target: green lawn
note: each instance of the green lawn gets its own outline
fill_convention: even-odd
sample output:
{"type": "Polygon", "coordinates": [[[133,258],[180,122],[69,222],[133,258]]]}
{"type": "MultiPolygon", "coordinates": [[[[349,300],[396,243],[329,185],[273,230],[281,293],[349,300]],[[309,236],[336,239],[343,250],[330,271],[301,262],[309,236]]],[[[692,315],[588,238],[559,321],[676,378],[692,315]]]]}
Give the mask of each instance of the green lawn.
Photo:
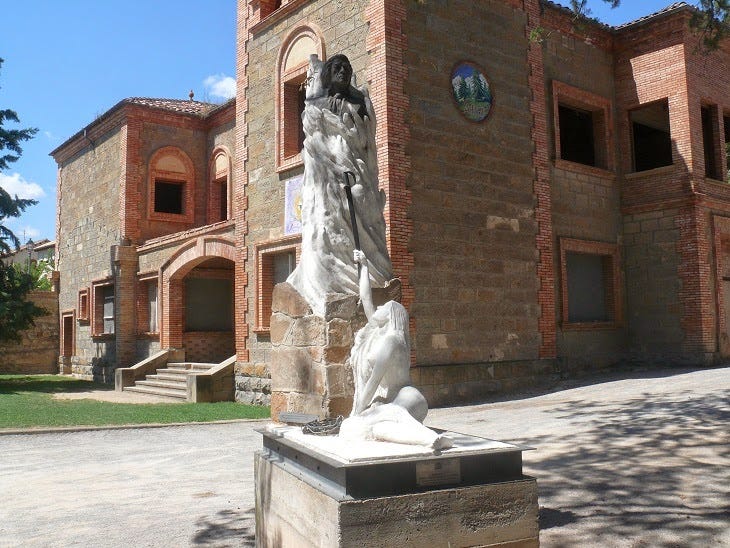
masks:
{"type": "Polygon", "coordinates": [[[87,399],[75,400],[62,400],[52,398],[55,393],[86,391],[93,389],[114,389],[107,385],[55,375],[0,375],[0,428],[12,428],[56,426],[103,425],[121,425],[159,423],[200,422],[248,418],[269,418],[269,408],[230,402],[209,403],[131,404],[110,403],[87,399]]]}

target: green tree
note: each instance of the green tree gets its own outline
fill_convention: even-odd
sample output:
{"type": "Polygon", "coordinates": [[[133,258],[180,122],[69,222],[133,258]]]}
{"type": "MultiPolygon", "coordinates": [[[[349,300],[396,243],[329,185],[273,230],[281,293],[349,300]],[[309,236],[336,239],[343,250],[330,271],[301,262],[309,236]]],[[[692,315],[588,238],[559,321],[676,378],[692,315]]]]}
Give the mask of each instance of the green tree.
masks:
{"type": "MultiPolygon", "coordinates": [[[[35,279],[27,272],[19,271],[9,265],[0,262],[0,342],[19,339],[19,333],[32,325],[34,318],[44,313],[43,309],[26,300],[27,293],[35,287],[35,279]]],[[[9,109],[0,109],[0,171],[6,170],[11,163],[18,160],[22,152],[21,143],[30,139],[37,132],[37,128],[11,129],[3,127],[7,122],[20,123],[16,113],[9,109]]],[[[0,186],[0,256],[19,248],[19,240],[5,224],[7,218],[17,217],[28,207],[37,202],[12,196],[0,186]]],[[[3,61],[0,57],[0,68],[3,61]]]]}

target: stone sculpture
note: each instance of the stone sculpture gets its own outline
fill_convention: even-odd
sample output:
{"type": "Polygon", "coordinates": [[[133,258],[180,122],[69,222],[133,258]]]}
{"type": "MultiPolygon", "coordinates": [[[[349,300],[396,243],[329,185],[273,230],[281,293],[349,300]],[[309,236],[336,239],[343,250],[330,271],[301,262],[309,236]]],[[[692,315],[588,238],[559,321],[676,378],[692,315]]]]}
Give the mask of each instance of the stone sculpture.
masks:
{"type": "Polygon", "coordinates": [[[389,301],[376,309],[373,304],[368,264],[368,260],[362,251],[354,250],[354,261],[360,265],[360,297],[368,323],[357,333],[350,357],[350,363],[353,369],[355,390],[352,413],[340,426],[340,436],[350,439],[372,439],[400,443],[429,446],[436,450],[452,447],[452,440],[422,425],[428,410],[428,405],[423,395],[410,384],[410,348],[408,332],[409,320],[407,311],[400,303],[389,301]]]}
{"type": "Polygon", "coordinates": [[[400,303],[392,299],[375,309],[372,295],[373,287],[391,287],[392,268],[386,245],[384,216],[385,194],[379,189],[375,135],[375,118],[367,90],[352,85],[353,70],[347,56],[335,55],[324,64],[313,54],[310,62],[303,120],[305,136],[303,155],[305,168],[302,186],[302,250],[298,265],[286,281],[308,302],[315,315],[325,317],[327,304],[334,294],[359,295],[368,322],[356,335],[349,361],[354,373],[355,394],[351,416],[342,423],[340,434],[344,438],[361,440],[372,439],[444,449],[451,446],[451,440],[423,426],[428,407],[424,396],[410,384],[410,353],[408,312],[400,303]]]}
{"type": "Polygon", "coordinates": [[[346,171],[355,175],[351,191],[358,219],[361,246],[369,258],[373,283],[380,287],[392,278],[392,269],[387,250],[383,212],[385,196],[378,186],[378,173],[375,143],[375,116],[366,88],[359,89],[352,85],[352,68],[346,55],[335,55],[324,64],[314,54],[310,59],[303,121],[305,134],[303,155],[305,171],[302,186],[302,250],[298,265],[287,280],[305,299],[316,314],[323,316],[327,293],[357,294],[358,285],[357,269],[351,260],[354,238],[342,185],[346,171]]]}

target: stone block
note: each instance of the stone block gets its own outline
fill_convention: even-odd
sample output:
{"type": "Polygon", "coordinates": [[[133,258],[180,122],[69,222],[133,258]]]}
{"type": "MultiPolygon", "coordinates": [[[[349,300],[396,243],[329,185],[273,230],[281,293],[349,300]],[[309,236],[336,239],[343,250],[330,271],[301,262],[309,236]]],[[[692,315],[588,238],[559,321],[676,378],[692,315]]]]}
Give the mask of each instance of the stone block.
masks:
{"type": "Polygon", "coordinates": [[[310,390],[310,372],[312,365],[311,357],[306,349],[293,347],[279,347],[272,350],[271,372],[272,378],[272,391],[284,391],[307,392],[310,390]]]}
{"type": "Polygon", "coordinates": [[[291,317],[279,312],[272,314],[270,321],[270,338],[273,345],[285,344],[291,342],[291,332],[294,321],[291,317]]]}
{"type": "Polygon", "coordinates": [[[280,312],[294,318],[302,317],[311,313],[311,309],[306,301],[295,289],[296,288],[285,282],[275,285],[272,298],[272,313],[280,312]]]}
{"type": "Polygon", "coordinates": [[[349,365],[332,364],[326,367],[325,372],[327,385],[330,397],[348,397],[352,398],[354,394],[354,385],[352,369],[349,365]]]}
{"type": "Polygon", "coordinates": [[[257,545],[262,547],[285,546],[348,546],[368,547],[397,546],[401,548],[429,546],[479,546],[534,548],[539,547],[537,485],[533,478],[481,485],[444,489],[393,496],[340,500],[311,486],[258,452],[255,458],[256,503],[256,531],[257,545]]]}
{"type": "Polygon", "coordinates": [[[340,347],[351,346],[353,342],[353,331],[350,322],[344,320],[339,318],[335,318],[327,323],[327,336],[326,345],[332,347],[340,347]]]}
{"type": "Polygon", "coordinates": [[[326,325],[323,318],[315,315],[308,315],[297,319],[293,323],[291,332],[292,344],[295,346],[321,346],[325,344],[325,331],[326,325]]]}
{"type": "Polygon", "coordinates": [[[347,320],[351,319],[357,313],[358,307],[358,298],[356,295],[336,294],[331,294],[327,296],[327,300],[325,304],[325,320],[329,321],[336,318],[347,320]]]}

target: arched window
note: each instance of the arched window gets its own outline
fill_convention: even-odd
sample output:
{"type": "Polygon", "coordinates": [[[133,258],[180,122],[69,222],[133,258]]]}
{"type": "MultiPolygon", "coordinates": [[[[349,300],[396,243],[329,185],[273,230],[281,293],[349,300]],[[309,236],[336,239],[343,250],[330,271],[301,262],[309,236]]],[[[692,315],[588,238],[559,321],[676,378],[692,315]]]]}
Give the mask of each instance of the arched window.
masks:
{"type": "Polygon", "coordinates": [[[304,107],[306,74],[310,56],[315,53],[323,60],[325,53],[321,34],[311,25],[303,25],[293,30],[281,46],[277,71],[277,121],[276,131],[277,135],[276,146],[277,169],[281,171],[302,164],[301,153],[304,136],[301,117],[304,107]]]}
{"type": "Polygon", "coordinates": [[[148,217],[153,220],[159,220],[177,222],[194,222],[194,168],[191,160],[184,152],[175,147],[163,147],[154,153],[149,163],[148,194],[148,217]]]}
{"type": "Polygon", "coordinates": [[[231,213],[230,154],[222,147],[217,147],[213,152],[209,167],[209,181],[208,222],[213,223],[231,219],[231,213]]]}

